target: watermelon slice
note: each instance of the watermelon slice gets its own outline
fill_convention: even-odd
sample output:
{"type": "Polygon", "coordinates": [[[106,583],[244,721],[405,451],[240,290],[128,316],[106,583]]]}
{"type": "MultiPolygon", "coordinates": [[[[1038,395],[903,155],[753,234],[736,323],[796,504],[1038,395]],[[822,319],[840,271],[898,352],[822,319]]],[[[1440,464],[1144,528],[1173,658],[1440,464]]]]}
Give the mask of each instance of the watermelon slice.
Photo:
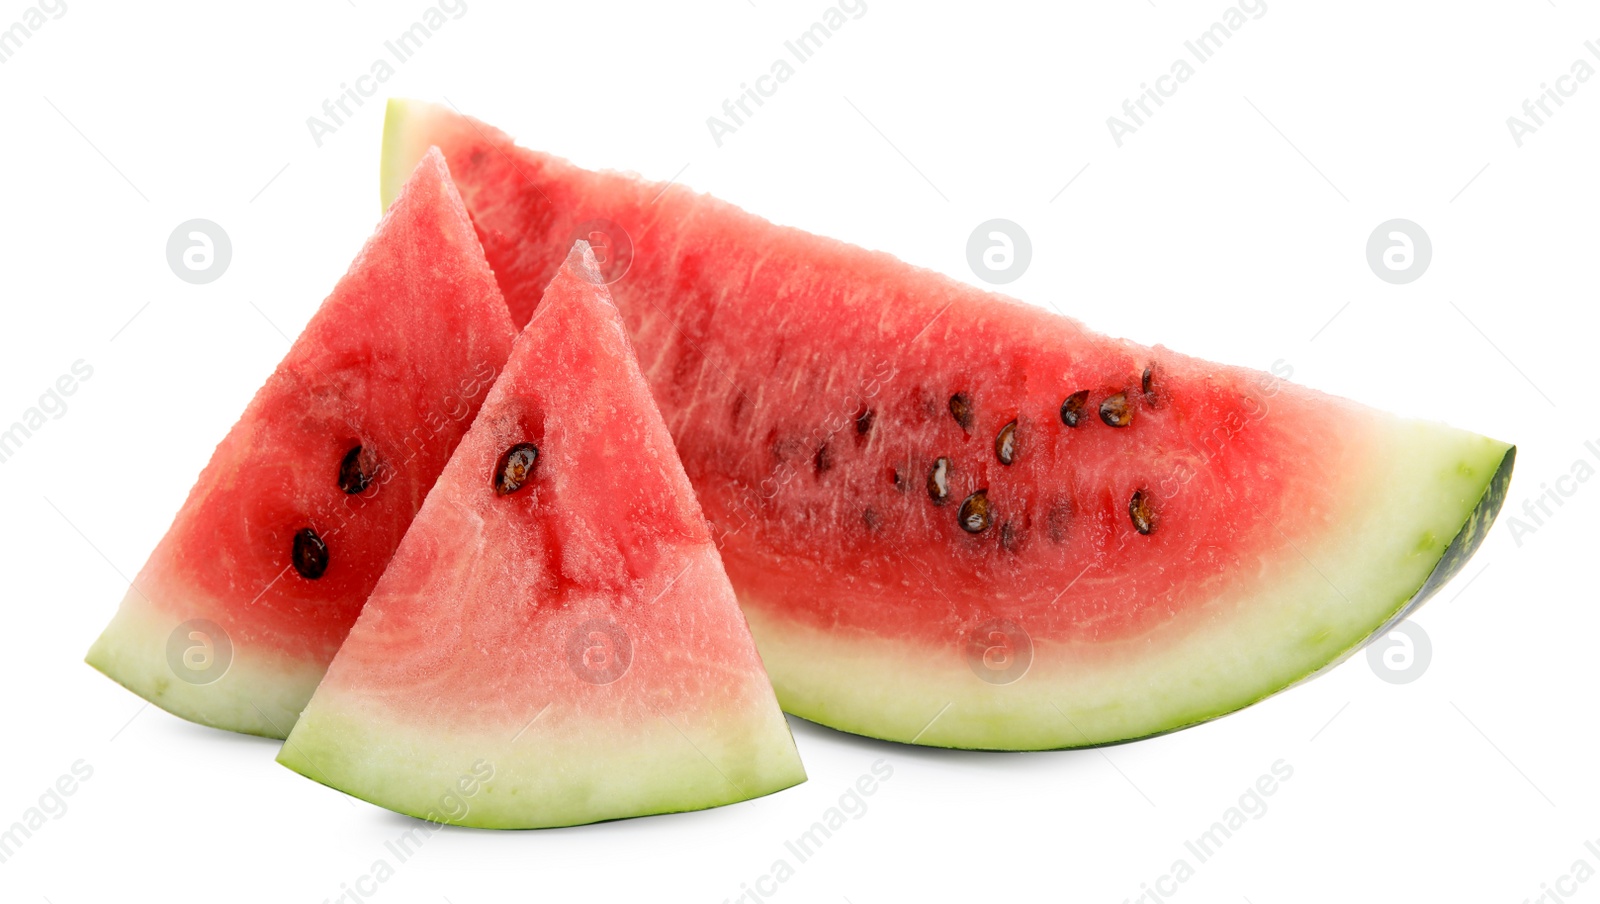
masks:
{"type": "Polygon", "coordinates": [[[549,287],[480,414],[431,493],[278,759],[313,779],[391,809],[436,821],[491,828],[546,827],[716,806],[782,790],[805,779],[798,756],[704,519],[587,244],[578,243],[549,287]]]}
{"type": "Polygon", "coordinates": [[[168,530],[131,586],[118,612],[88,654],[87,662],[146,699],[186,720],[279,739],[288,733],[428,491],[506,361],[516,332],[441,155],[425,154],[376,232],[215,452],[168,530]]]}
{"type": "Polygon", "coordinates": [[[1163,733],[1242,708],[1340,660],[1433,594],[1477,547],[1500,507],[1513,466],[1511,445],[1437,424],[1402,419],[1253,372],[1098,335],[1082,325],[869,251],[769,223],[710,197],[617,174],[591,172],[515,145],[501,132],[437,106],[395,100],[385,129],[383,179],[386,196],[424,148],[436,143],[448,157],[515,319],[527,317],[573,233],[602,237],[617,253],[612,291],[708,518],[782,704],[789,712],[855,733],[928,745],[1019,750],[1094,745],[1163,733]]]}

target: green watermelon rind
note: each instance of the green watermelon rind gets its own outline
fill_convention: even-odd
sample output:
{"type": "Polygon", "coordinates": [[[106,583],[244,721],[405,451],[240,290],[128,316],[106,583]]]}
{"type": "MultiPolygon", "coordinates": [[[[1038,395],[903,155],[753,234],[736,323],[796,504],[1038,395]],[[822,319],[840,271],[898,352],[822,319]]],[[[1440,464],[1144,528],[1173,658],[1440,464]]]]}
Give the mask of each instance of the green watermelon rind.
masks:
{"type": "MultiPolygon", "coordinates": [[[[322,676],[321,666],[247,647],[235,648],[224,672],[204,685],[187,682],[163,654],[173,633],[185,620],[154,605],[137,586],[131,587],[118,611],[86,656],[86,663],[150,703],[178,717],[210,727],[276,739],[285,737],[322,676]]],[[[217,606],[201,611],[214,612],[217,606]]]]}
{"type": "Polygon", "coordinates": [[[661,714],[626,739],[598,734],[576,744],[564,728],[560,743],[545,729],[545,720],[558,720],[557,704],[528,726],[509,725],[498,736],[454,736],[447,740],[406,730],[384,715],[362,715],[359,704],[344,706],[329,702],[294,732],[278,755],[277,762],[314,781],[384,808],[431,822],[483,829],[555,828],[635,817],[708,809],[766,796],[802,783],[807,779],[788,732],[749,733],[747,719],[728,713],[728,728],[694,737],[661,714]],[[455,776],[465,775],[481,762],[494,770],[495,777],[465,800],[465,813],[452,813],[455,803],[444,799],[455,776]],[[744,747],[712,749],[705,738],[712,736],[745,740],[744,747]]]}
{"type": "Polygon", "coordinates": [[[414,128],[418,115],[425,115],[431,106],[416,104],[400,98],[392,98],[387,102],[385,122],[381,142],[380,176],[380,200],[382,209],[387,210],[397,196],[409,172],[402,169],[420,159],[428,146],[416,146],[417,136],[423,130],[414,128]]]}
{"type": "MultiPolygon", "coordinates": [[[[1430,518],[1407,512],[1421,522],[1451,526],[1435,531],[1419,525],[1415,532],[1387,534],[1390,550],[1411,561],[1393,567],[1386,591],[1363,594],[1346,589],[1328,604],[1361,612],[1345,630],[1312,639],[1311,623],[1298,627],[1302,644],[1285,643],[1284,650],[1301,649],[1296,666],[1266,678],[1246,679],[1204,701],[1176,707],[1164,717],[1117,722],[1049,691],[1029,696],[1043,682],[1033,670],[1015,684],[997,687],[971,679],[971,695],[961,701],[929,690],[933,681],[925,672],[906,681],[918,687],[899,706],[898,718],[886,706],[856,706],[848,689],[891,679],[855,673],[823,689],[795,687],[785,679],[796,673],[783,665],[797,656],[826,661],[805,671],[808,676],[850,670],[846,663],[859,659],[857,646],[829,639],[815,646],[794,642],[795,626],[775,627],[762,612],[759,602],[741,598],[783,708],[792,715],[845,732],[900,743],[973,750],[1044,750],[1110,746],[1166,734],[1232,714],[1325,672],[1384,635],[1446,585],[1480,546],[1504,501],[1514,466],[1515,446],[1438,425],[1409,422],[1410,428],[1434,436],[1458,453],[1432,457],[1413,447],[1424,463],[1399,470],[1431,470],[1441,476],[1434,488],[1419,487],[1414,496],[1396,501],[1397,508],[1421,498],[1437,499],[1438,511],[1430,518]],[[974,714],[974,700],[991,712],[974,714]],[[1474,488],[1464,492],[1456,485],[1465,482],[1474,488]]],[[[1316,551],[1306,553],[1310,582],[1344,584],[1360,563],[1332,565],[1316,551]]],[[[947,674],[960,675],[967,667],[952,641],[947,674]]]]}

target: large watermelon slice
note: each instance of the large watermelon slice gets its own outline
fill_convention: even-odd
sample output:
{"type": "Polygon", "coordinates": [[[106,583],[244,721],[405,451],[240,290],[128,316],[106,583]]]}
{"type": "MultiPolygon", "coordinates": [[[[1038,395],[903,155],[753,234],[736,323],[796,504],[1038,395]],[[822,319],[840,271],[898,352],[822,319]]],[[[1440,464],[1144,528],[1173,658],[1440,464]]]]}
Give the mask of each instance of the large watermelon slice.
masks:
{"type": "Polygon", "coordinates": [[[280,738],[294,723],[439,472],[468,426],[510,351],[515,331],[442,156],[426,154],[367,244],[212,456],[173,522],[132,585],[115,617],[87,655],[88,663],[155,704],[193,722],[280,738]]]}
{"type": "Polygon", "coordinates": [[[545,827],[715,806],[773,792],[805,780],[796,751],[701,511],[586,243],[578,243],[550,285],[477,420],[440,477],[278,759],[306,776],[395,810],[441,822],[496,828],[545,827]]]}
{"type": "Polygon", "coordinates": [[[1102,336],[1079,324],[853,246],[778,226],[693,191],[592,171],[516,146],[503,133],[439,107],[400,100],[390,104],[382,168],[386,196],[430,143],[445,151],[515,318],[526,318],[575,232],[616,248],[613,293],[702,505],[717,529],[725,563],[786,710],[851,732],[938,746],[1037,749],[1106,743],[1169,731],[1244,707],[1339,660],[1434,593],[1477,547],[1503,500],[1515,451],[1507,444],[1437,424],[1405,420],[1249,371],[1102,336]]]}

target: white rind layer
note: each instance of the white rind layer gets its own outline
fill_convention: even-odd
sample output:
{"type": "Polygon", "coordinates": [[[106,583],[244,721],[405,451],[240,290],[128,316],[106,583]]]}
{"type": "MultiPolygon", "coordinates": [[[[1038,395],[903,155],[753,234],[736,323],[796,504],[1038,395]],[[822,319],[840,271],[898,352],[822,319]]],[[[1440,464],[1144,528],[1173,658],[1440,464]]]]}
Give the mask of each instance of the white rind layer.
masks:
{"type": "Polygon", "coordinates": [[[181,659],[176,666],[167,658],[169,637],[195,614],[222,611],[221,603],[196,604],[194,594],[183,594],[182,601],[164,599],[161,605],[147,598],[138,586],[129,589],[118,611],[87,654],[87,663],[153,704],[181,718],[222,729],[280,739],[286,737],[322,677],[325,665],[266,653],[258,648],[234,644],[226,670],[212,683],[198,684],[180,678],[181,659]],[[191,615],[173,615],[178,610],[191,615]]]}
{"type": "Polygon", "coordinates": [[[1498,507],[1510,469],[1500,467],[1513,450],[1504,443],[1434,424],[1398,420],[1373,447],[1391,452],[1362,474],[1328,475],[1348,487],[1349,506],[1338,520],[1339,532],[1297,546],[1286,541],[1245,594],[1230,593],[1133,639],[1078,647],[1034,636],[1031,666],[1021,679],[1002,685],[981,680],[968,662],[965,636],[937,644],[813,627],[794,621],[758,597],[742,591],[740,599],[781,704],[789,713],[853,733],[921,745],[989,749],[1055,749],[1118,742],[1164,733],[1238,710],[1336,663],[1408,609],[1437,568],[1459,567],[1442,559],[1468,556],[1487,527],[1479,505],[1498,507]]]}
{"type": "Polygon", "coordinates": [[[715,807],[770,794],[803,782],[805,774],[786,724],[776,706],[689,717],[659,708],[640,719],[613,723],[589,720],[554,703],[499,731],[456,731],[447,735],[395,722],[393,713],[344,694],[323,692],[279,753],[278,761],[309,778],[389,809],[434,822],[495,829],[545,828],[715,807]],[[467,794],[460,784],[467,777],[481,778],[486,771],[493,776],[467,794]]]}

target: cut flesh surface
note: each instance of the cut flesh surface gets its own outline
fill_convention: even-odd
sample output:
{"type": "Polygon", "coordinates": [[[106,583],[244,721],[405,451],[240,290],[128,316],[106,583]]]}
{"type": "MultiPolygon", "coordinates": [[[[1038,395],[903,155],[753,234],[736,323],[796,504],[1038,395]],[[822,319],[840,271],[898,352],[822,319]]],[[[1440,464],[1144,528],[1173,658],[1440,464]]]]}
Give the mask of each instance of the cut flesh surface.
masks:
{"type": "Polygon", "coordinates": [[[384,140],[384,191],[429,144],[446,153],[515,319],[529,317],[561,251],[577,234],[612,250],[611,290],[708,519],[783,706],[792,713],[858,734],[938,746],[1027,749],[1096,745],[1162,733],[1239,709],[1337,662],[1430,596],[1477,548],[1503,500],[1515,453],[1508,444],[1435,423],[1404,419],[1255,372],[1100,335],[1073,321],[846,244],[775,225],[709,197],[615,173],[593,172],[517,145],[496,129],[428,104],[392,101],[384,140]]]}
{"type": "Polygon", "coordinates": [[[414,161],[414,173],[355,261],[215,451],[168,530],[130,587],[117,613],[88,654],[87,662],[154,704],[194,722],[281,739],[289,731],[450,453],[467,428],[512,347],[515,331],[443,158],[436,152],[414,161]]]}
{"type": "Polygon", "coordinates": [[[778,791],[805,779],[797,753],[699,506],[586,244],[579,243],[554,279],[474,424],[428,498],[278,759],[318,781],[383,806],[435,821],[494,828],[546,827],[716,806],[778,791]]]}

